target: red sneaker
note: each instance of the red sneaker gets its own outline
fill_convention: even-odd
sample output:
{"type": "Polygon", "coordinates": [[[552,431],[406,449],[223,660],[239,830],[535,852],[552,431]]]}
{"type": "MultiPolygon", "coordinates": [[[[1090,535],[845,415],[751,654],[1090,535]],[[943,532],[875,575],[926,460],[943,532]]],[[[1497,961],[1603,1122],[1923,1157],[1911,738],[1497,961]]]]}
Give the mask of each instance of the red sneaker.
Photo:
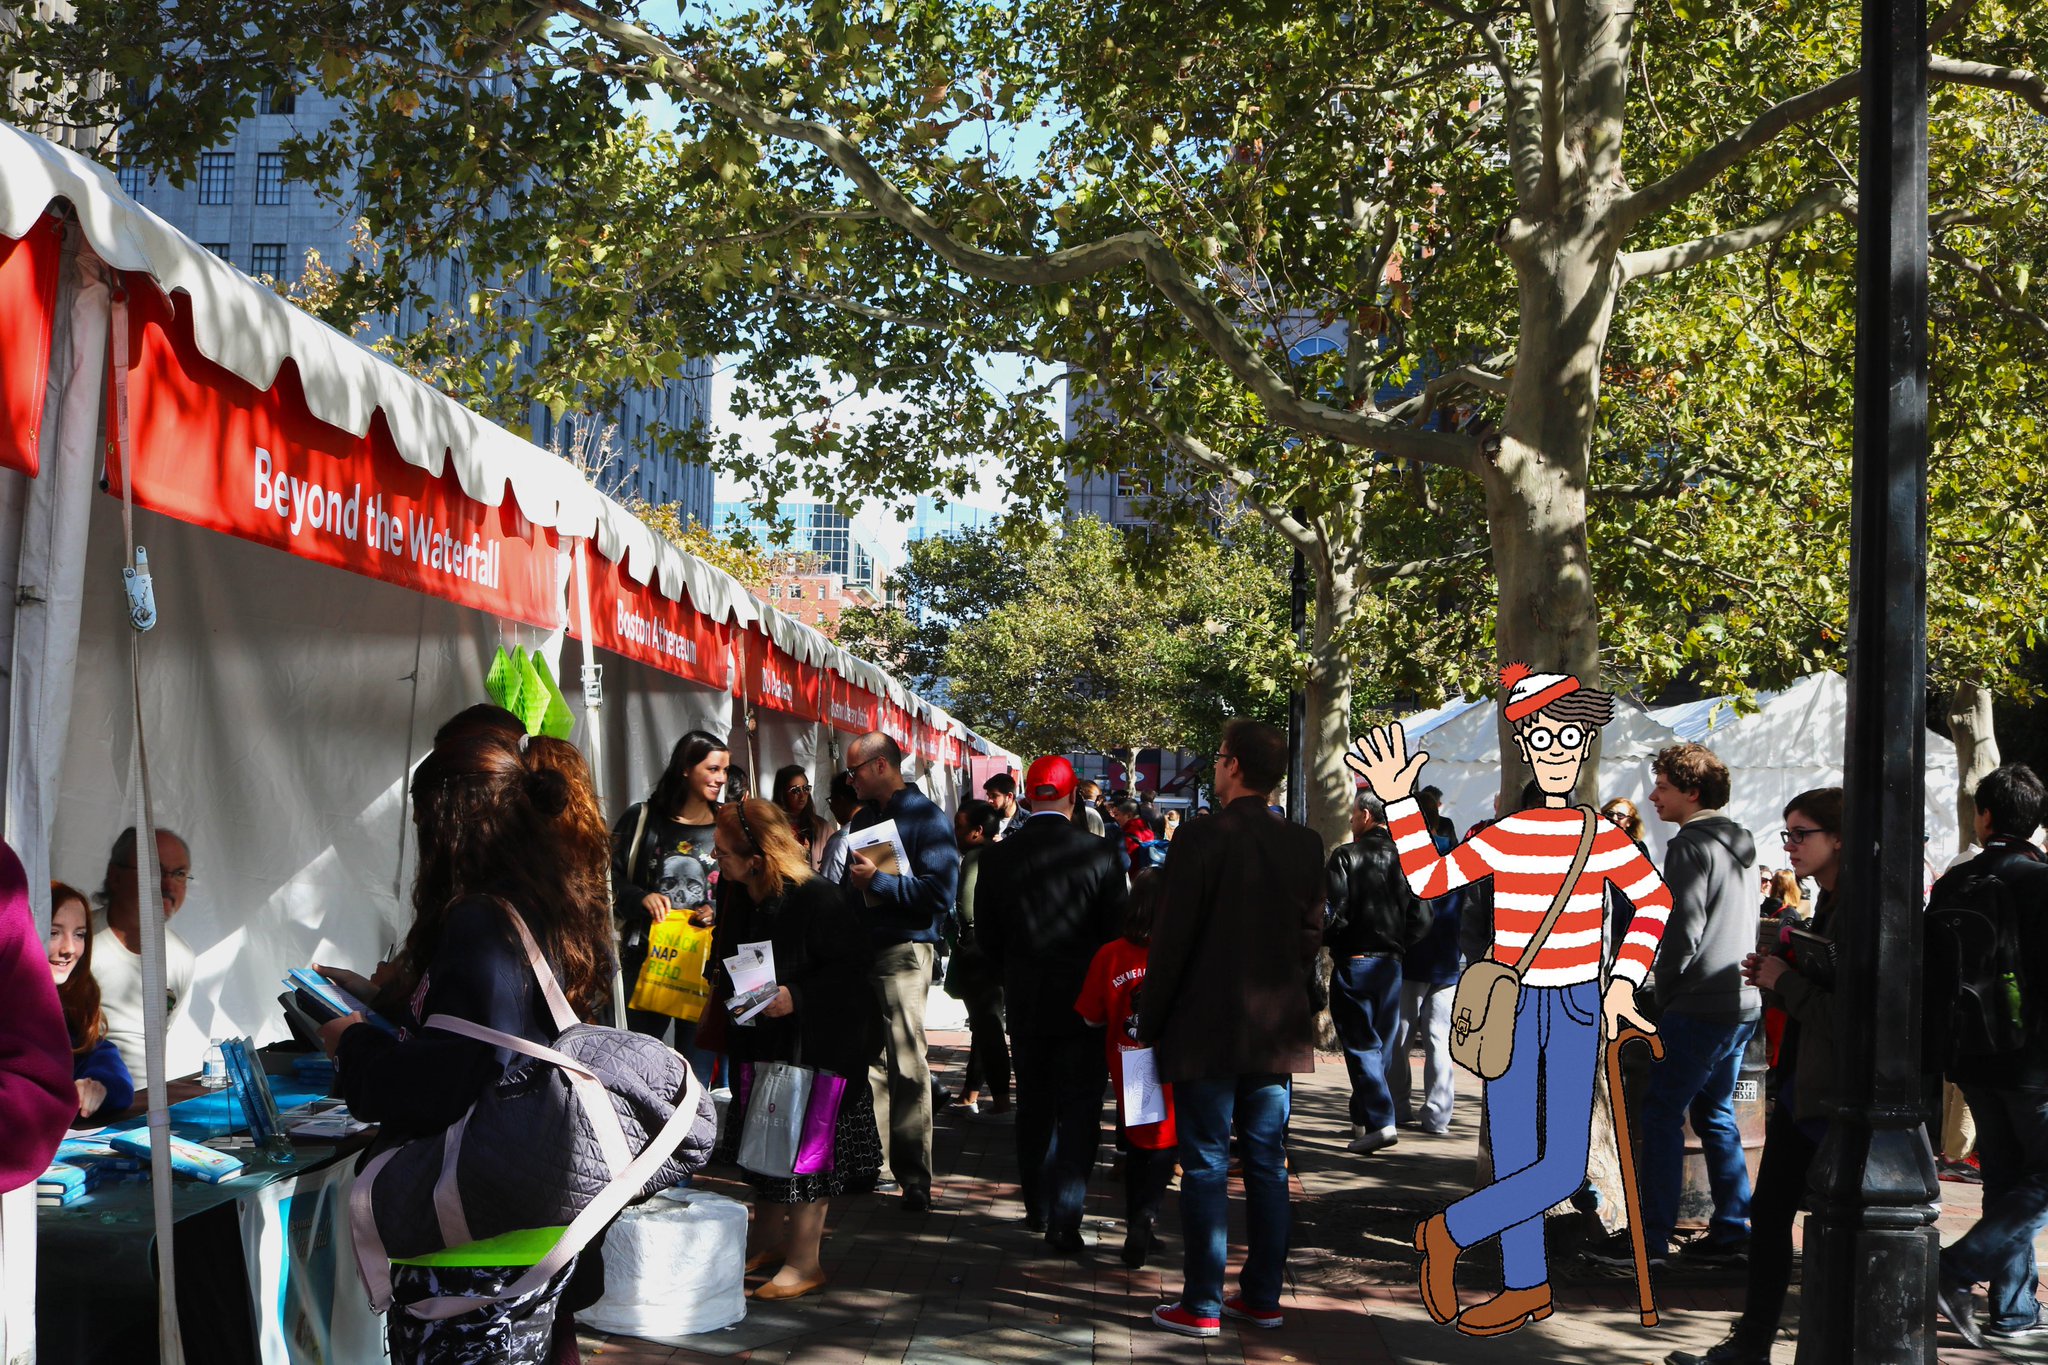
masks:
{"type": "Polygon", "coordinates": [[[1279,1309],[1258,1309],[1248,1306],[1239,1295],[1223,1299],[1221,1310],[1224,1316],[1248,1322],[1264,1329],[1276,1329],[1283,1325],[1284,1317],[1279,1309]]]}
{"type": "Polygon", "coordinates": [[[1189,1312],[1179,1302],[1156,1307],[1152,1312],[1152,1319],[1155,1325],[1171,1332],[1185,1336],[1199,1338],[1212,1338],[1220,1335],[1220,1319],[1213,1317],[1200,1317],[1189,1312]]]}

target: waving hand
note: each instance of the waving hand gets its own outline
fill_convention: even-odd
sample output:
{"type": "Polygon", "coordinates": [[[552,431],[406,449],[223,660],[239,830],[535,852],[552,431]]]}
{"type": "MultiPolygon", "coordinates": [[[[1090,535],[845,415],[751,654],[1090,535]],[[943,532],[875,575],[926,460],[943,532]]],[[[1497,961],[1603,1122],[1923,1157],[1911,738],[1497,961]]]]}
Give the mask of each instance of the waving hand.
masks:
{"type": "Polygon", "coordinates": [[[1428,761],[1428,753],[1419,749],[1410,756],[1403,726],[1397,722],[1387,727],[1373,727],[1354,743],[1352,751],[1345,755],[1346,764],[1369,783],[1373,792],[1382,800],[1391,802],[1412,795],[1420,771],[1428,761]]]}

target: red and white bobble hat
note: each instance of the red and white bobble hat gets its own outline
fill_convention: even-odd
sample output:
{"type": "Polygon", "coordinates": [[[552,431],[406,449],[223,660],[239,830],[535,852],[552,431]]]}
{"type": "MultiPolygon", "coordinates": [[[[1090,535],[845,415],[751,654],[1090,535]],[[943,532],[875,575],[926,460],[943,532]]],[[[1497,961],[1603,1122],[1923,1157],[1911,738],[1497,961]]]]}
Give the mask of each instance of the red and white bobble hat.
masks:
{"type": "Polygon", "coordinates": [[[1506,719],[1513,724],[1579,689],[1581,684],[1574,675],[1534,672],[1527,663],[1513,662],[1501,669],[1500,680],[1507,693],[1502,708],[1506,719]]]}

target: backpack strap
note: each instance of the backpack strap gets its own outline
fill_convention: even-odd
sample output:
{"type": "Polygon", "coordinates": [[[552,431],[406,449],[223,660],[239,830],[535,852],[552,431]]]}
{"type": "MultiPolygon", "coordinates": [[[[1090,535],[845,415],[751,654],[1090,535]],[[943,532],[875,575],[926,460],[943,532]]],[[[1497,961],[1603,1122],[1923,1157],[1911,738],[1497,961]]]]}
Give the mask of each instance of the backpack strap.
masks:
{"type": "Polygon", "coordinates": [[[1576,807],[1582,814],[1584,822],[1575,856],[1568,872],[1558,888],[1539,928],[1525,948],[1512,968],[1518,982],[1524,979],[1564,910],[1588,862],[1595,839],[1599,815],[1590,807],[1581,805],[1576,807]]]}
{"type": "MultiPolygon", "coordinates": [[[[567,1030],[579,1021],[523,917],[507,900],[495,898],[510,919],[526,952],[528,963],[547,1002],[557,1033],[567,1030]]],[[[510,1035],[500,1034],[488,1030],[496,1039],[508,1039],[510,1035]]],[[[496,1044],[523,1050],[509,1041],[496,1044]]],[[[464,1033],[465,1029],[450,1029],[464,1033]]],[[[436,1016],[444,1020],[450,1016],[436,1016]]],[[[564,1057],[561,1064],[568,1064],[564,1057]]]]}
{"type": "Polygon", "coordinates": [[[639,806],[633,839],[629,847],[627,870],[629,880],[635,877],[635,869],[639,864],[643,856],[643,842],[649,819],[650,802],[643,801],[639,806]]]}

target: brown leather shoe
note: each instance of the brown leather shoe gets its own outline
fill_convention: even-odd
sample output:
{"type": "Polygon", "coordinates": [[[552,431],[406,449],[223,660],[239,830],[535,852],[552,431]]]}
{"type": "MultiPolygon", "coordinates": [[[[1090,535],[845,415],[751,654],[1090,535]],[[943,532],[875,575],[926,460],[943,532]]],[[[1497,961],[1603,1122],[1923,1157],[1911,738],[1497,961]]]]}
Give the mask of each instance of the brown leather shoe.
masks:
{"type": "Polygon", "coordinates": [[[1420,1276],[1421,1295],[1425,1308],[1437,1323],[1449,1322],[1459,1314],[1454,1283],[1455,1263],[1461,1249],[1449,1233],[1444,1214],[1438,1213],[1417,1225],[1415,1244],[1422,1257],[1420,1276]]]}
{"type": "Polygon", "coordinates": [[[1495,1297],[1464,1311],[1457,1319],[1456,1328],[1462,1333],[1477,1337],[1497,1336],[1512,1332],[1529,1322],[1541,1321],[1552,1315],[1552,1298],[1548,1283],[1527,1289],[1505,1289],[1495,1297]]]}

